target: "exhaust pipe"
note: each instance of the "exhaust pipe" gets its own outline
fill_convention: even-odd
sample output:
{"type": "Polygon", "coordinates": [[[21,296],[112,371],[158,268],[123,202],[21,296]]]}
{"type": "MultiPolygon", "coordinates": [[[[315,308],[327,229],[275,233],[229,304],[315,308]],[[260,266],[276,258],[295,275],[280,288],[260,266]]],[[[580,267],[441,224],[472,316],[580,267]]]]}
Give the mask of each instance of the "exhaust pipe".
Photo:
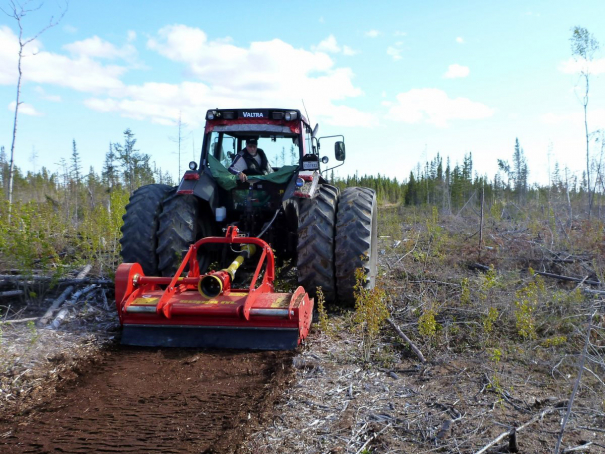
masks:
{"type": "Polygon", "coordinates": [[[250,258],[256,251],[255,245],[251,244],[247,244],[242,247],[242,254],[236,257],[234,261],[226,268],[222,270],[213,272],[206,275],[201,278],[198,285],[198,290],[200,294],[209,299],[221,295],[224,291],[229,289],[238,269],[242,264],[244,260],[250,258]]]}

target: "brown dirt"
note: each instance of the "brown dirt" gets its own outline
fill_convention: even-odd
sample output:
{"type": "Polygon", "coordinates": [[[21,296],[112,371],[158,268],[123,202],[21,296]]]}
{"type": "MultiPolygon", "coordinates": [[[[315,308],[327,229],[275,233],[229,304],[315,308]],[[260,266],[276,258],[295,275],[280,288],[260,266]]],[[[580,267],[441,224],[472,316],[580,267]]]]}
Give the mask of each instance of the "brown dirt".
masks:
{"type": "Polygon", "coordinates": [[[0,451],[4,453],[89,452],[109,452],[214,453],[233,452],[261,418],[272,412],[272,401],[282,390],[291,373],[292,354],[285,352],[206,352],[193,350],[124,348],[114,347],[101,353],[87,365],[74,370],[74,377],[63,382],[52,399],[18,413],[0,415],[0,451]]]}

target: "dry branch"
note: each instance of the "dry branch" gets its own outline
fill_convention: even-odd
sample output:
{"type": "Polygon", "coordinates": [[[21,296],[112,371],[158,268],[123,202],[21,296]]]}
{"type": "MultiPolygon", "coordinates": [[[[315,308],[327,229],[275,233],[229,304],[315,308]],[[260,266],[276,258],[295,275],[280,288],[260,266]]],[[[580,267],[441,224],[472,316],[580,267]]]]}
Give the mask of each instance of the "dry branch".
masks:
{"type": "Polygon", "coordinates": [[[425,364],[426,360],[424,356],[420,350],[401,330],[395,323],[391,318],[387,318],[387,322],[392,326],[397,333],[404,341],[408,343],[421,362],[425,364]]]}
{"type": "Polygon", "coordinates": [[[37,317],[30,317],[32,318],[28,318],[13,320],[8,320],[0,322],[0,325],[7,324],[13,324],[24,323],[37,320],[39,318],[37,317]]]}
{"type": "MultiPolygon", "coordinates": [[[[579,278],[567,276],[559,275],[551,273],[536,271],[534,271],[535,274],[564,281],[573,282],[584,283],[590,285],[594,285],[599,286],[603,284],[598,281],[589,280],[585,278],[579,278]]],[[[489,271],[490,267],[479,263],[472,263],[468,265],[468,269],[477,269],[485,271],[489,271]]]]}
{"type": "Polygon", "coordinates": [[[491,447],[497,443],[513,433],[515,433],[515,438],[517,433],[528,427],[530,425],[542,418],[546,415],[560,408],[559,406],[555,406],[547,408],[540,413],[531,418],[531,419],[521,426],[513,429],[513,431],[504,432],[481,449],[474,454],[481,454],[487,451],[491,447]]]}

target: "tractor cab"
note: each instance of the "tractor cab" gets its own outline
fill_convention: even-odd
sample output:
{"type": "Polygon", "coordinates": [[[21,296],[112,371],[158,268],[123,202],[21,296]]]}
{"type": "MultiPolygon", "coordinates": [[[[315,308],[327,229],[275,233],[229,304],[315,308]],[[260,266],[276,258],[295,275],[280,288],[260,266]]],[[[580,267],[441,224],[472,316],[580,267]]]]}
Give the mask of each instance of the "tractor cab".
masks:
{"type": "Polygon", "coordinates": [[[275,171],[285,165],[298,165],[302,157],[307,154],[313,154],[311,139],[312,130],[308,123],[299,111],[293,110],[271,109],[225,110],[209,110],[206,116],[205,138],[202,153],[201,162],[207,162],[208,155],[212,156],[218,160],[225,168],[229,168],[238,153],[244,151],[246,139],[254,138],[258,140],[258,148],[263,150],[275,171]]]}

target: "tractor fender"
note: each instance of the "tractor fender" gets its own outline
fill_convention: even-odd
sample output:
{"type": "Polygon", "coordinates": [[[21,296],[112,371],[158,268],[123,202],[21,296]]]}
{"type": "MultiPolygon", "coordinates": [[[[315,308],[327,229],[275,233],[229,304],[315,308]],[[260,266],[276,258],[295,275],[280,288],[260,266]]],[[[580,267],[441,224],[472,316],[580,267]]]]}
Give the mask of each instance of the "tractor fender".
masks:
{"type": "Polygon", "coordinates": [[[176,193],[180,194],[187,194],[192,195],[207,202],[213,214],[217,207],[217,196],[218,198],[217,184],[211,176],[204,172],[199,174],[195,173],[199,178],[187,178],[188,171],[185,176],[181,181],[176,193]]]}

